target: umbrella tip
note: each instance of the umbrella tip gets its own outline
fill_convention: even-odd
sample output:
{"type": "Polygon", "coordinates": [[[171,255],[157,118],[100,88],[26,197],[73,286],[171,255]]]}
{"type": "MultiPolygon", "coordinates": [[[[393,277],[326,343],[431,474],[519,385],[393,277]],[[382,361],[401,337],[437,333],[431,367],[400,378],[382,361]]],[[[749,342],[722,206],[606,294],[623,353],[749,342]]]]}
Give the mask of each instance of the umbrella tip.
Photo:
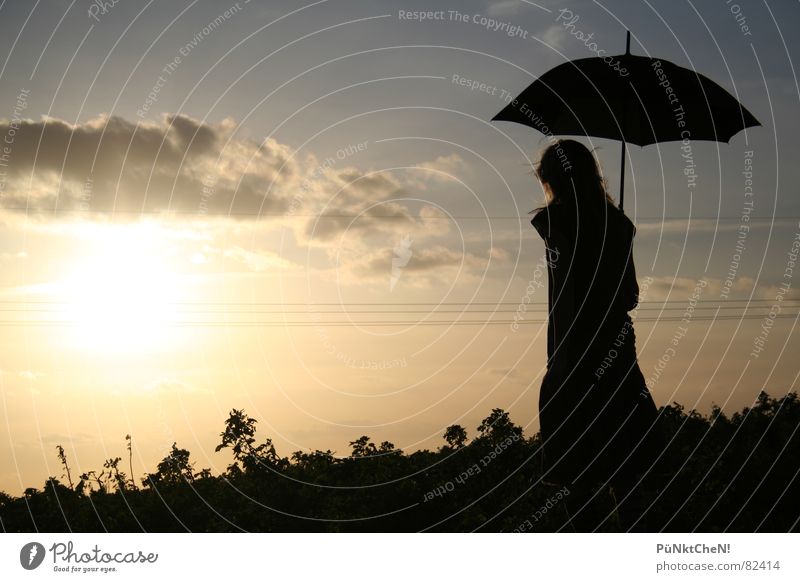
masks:
{"type": "Polygon", "coordinates": [[[626,32],[626,55],[630,55],[630,32],[628,29],[626,32]]]}

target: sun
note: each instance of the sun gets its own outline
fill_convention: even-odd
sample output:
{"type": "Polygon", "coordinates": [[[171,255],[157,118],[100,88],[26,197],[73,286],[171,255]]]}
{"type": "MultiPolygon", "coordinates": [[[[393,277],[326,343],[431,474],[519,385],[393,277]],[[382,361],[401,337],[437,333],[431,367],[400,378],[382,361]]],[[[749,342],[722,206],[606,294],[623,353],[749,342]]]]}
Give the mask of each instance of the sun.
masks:
{"type": "Polygon", "coordinates": [[[97,243],[96,250],[77,260],[63,286],[65,309],[71,343],[76,347],[100,352],[131,353],[161,350],[169,346],[174,337],[177,313],[177,277],[155,245],[139,229],[130,230],[121,229],[106,233],[97,243]]]}

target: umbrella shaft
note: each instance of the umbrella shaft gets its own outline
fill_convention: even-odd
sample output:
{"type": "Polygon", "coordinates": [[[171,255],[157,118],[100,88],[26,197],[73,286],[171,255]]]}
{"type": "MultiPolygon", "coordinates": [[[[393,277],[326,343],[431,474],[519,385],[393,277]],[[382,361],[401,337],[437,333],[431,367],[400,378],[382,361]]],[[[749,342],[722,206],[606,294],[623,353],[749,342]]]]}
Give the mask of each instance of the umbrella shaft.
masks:
{"type": "Polygon", "coordinates": [[[621,147],[621,158],[620,181],[620,186],[619,207],[622,211],[624,204],[624,192],[625,170],[625,161],[626,147],[626,143],[623,139],[621,147]]]}

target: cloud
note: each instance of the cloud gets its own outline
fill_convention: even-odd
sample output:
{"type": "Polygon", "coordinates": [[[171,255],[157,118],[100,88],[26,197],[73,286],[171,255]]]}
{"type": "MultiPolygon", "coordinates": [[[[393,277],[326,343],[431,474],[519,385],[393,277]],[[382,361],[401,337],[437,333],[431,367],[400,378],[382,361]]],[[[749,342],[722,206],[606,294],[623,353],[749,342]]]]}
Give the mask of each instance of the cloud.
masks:
{"type": "Polygon", "coordinates": [[[80,432],[69,435],[60,433],[49,433],[41,437],[42,444],[49,445],[67,445],[67,444],[75,446],[96,442],[96,436],[87,433],[80,432]]]}
{"type": "Polygon", "coordinates": [[[20,251],[16,252],[4,252],[0,253],[0,261],[24,260],[28,258],[28,253],[25,251],[20,251]]]}
{"type": "MultiPolygon", "coordinates": [[[[287,209],[298,180],[298,160],[291,158],[291,149],[271,139],[259,143],[233,136],[235,124],[229,119],[216,124],[202,123],[185,115],[166,115],[158,122],[132,122],[117,116],[100,115],[83,123],[73,124],[54,118],[19,121],[10,150],[2,203],[3,208],[24,209],[30,213],[78,210],[83,212],[116,213],[158,213],[168,211],[182,213],[252,215],[261,212],[282,212],[287,209]]],[[[1,121],[0,133],[7,134],[11,121],[1,121]]]]}
{"type": "Polygon", "coordinates": [[[152,393],[165,392],[170,394],[189,393],[210,393],[210,389],[171,378],[166,377],[154,380],[146,384],[142,388],[147,392],[152,393]]]}
{"type": "MultiPolygon", "coordinates": [[[[367,252],[342,253],[337,264],[337,281],[344,283],[362,284],[366,283],[389,284],[393,278],[396,284],[418,288],[440,287],[445,284],[451,283],[456,275],[461,279],[476,278],[489,266],[489,253],[484,256],[470,252],[457,251],[442,245],[422,246],[412,237],[406,256],[399,256],[398,245],[390,245],[367,252]]],[[[499,258],[491,257],[492,265],[496,264],[499,258]]]]}
{"type": "Polygon", "coordinates": [[[25,370],[18,373],[19,377],[26,380],[31,382],[35,381],[44,376],[44,374],[40,372],[25,370]]]}
{"type": "Polygon", "coordinates": [[[694,294],[696,289],[701,299],[718,299],[723,280],[706,277],[702,278],[706,285],[700,284],[701,278],[696,279],[684,277],[661,276],[663,277],[651,277],[648,283],[640,277],[640,301],[660,301],[671,300],[678,301],[687,300],[694,294]]]}
{"type": "MultiPolygon", "coordinates": [[[[450,153],[418,162],[407,169],[373,170],[320,161],[314,154],[301,154],[271,138],[258,141],[237,134],[237,124],[232,118],[209,124],[182,114],[164,115],[157,121],[130,121],[118,116],[101,115],[75,125],[49,116],[40,120],[0,121],[0,135],[16,127],[0,196],[0,219],[7,225],[23,226],[45,234],[87,235],[96,226],[119,221],[157,223],[178,231],[210,233],[219,230],[221,224],[254,226],[261,231],[288,226],[297,245],[321,248],[331,259],[343,252],[355,253],[368,262],[361,267],[367,271],[376,270],[374,249],[385,249],[381,261],[401,236],[429,245],[412,259],[410,270],[422,272],[464,261],[467,266],[485,262],[486,258],[451,253],[444,247],[429,246],[432,240],[451,234],[451,224],[445,212],[425,199],[420,193],[467,176],[470,168],[458,154],[450,153]]],[[[235,263],[256,272],[297,267],[278,256],[247,249],[236,244],[214,245],[218,250],[210,254],[194,249],[191,254],[194,265],[215,259],[235,263]]]]}
{"type": "Polygon", "coordinates": [[[728,300],[721,295],[725,279],[713,277],[704,277],[705,287],[698,286],[701,279],[697,278],[664,276],[658,277],[650,277],[649,282],[642,277],[638,277],[642,301],[653,302],[659,302],[667,300],[680,302],[689,300],[697,290],[701,300],[722,304],[730,300],[747,300],[752,292],[752,299],[774,301],[779,294],[786,300],[800,299],[800,290],[792,289],[779,293],[780,286],[767,281],[757,285],[753,277],[741,275],[734,280],[728,300]]]}
{"type": "Polygon", "coordinates": [[[469,253],[458,252],[440,245],[429,248],[424,248],[414,253],[407,265],[406,269],[412,272],[416,271],[418,272],[443,268],[458,268],[462,266],[481,268],[485,266],[488,259],[469,253]]]}
{"type": "Polygon", "coordinates": [[[290,270],[298,270],[300,266],[286,259],[275,253],[261,250],[251,250],[245,249],[239,246],[235,246],[225,250],[221,254],[226,258],[231,259],[246,266],[250,270],[255,272],[276,271],[284,273],[290,270]]]}
{"type": "MultiPolygon", "coordinates": [[[[132,122],[117,116],[103,115],[75,125],[58,119],[22,120],[15,127],[2,194],[2,207],[40,216],[60,216],[69,212],[132,215],[170,213],[254,219],[261,215],[323,214],[318,221],[310,220],[300,233],[326,242],[348,228],[363,231],[384,230],[388,216],[395,223],[414,220],[405,205],[392,199],[409,198],[421,186],[408,175],[385,172],[365,172],[353,167],[322,167],[312,154],[299,158],[289,147],[269,138],[260,142],[236,136],[236,123],[229,119],[212,125],[184,115],[164,115],[159,122],[132,122]],[[362,215],[351,225],[349,215],[362,215]]],[[[430,174],[463,172],[465,165],[460,156],[453,154],[418,164],[430,174]]],[[[0,120],[0,134],[7,134],[13,122],[0,120]]]]}
{"type": "Polygon", "coordinates": [[[328,178],[336,187],[320,204],[323,209],[320,214],[307,222],[302,232],[296,234],[298,239],[307,244],[330,247],[330,243],[342,241],[344,245],[353,249],[374,248],[400,236],[408,234],[417,239],[441,236],[449,233],[449,225],[445,214],[439,209],[429,204],[423,204],[416,212],[410,208],[409,199],[420,198],[413,189],[426,187],[412,173],[362,172],[353,168],[342,168],[341,170],[328,172],[328,178]]]}
{"type": "Polygon", "coordinates": [[[519,370],[515,368],[490,368],[486,371],[491,375],[497,375],[509,379],[518,379],[523,377],[519,370]]]}
{"type": "MultiPolygon", "coordinates": [[[[774,304],[785,301],[800,301],[800,289],[795,287],[787,290],[777,285],[760,286],[754,298],[770,301],[774,304]]],[[[751,284],[750,287],[752,287],[752,278],[748,278],[751,284]]]]}
{"type": "Polygon", "coordinates": [[[363,210],[360,204],[339,206],[325,211],[313,220],[308,222],[305,229],[305,236],[308,242],[312,242],[317,244],[329,242],[344,235],[351,237],[367,237],[403,231],[407,230],[417,224],[414,217],[406,206],[395,202],[386,202],[379,205],[372,205],[363,210]]]}
{"type": "Polygon", "coordinates": [[[431,161],[420,163],[415,166],[420,169],[427,170],[423,174],[424,179],[441,181],[446,182],[454,182],[463,181],[459,176],[467,172],[469,167],[463,159],[455,153],[444,156],[440,156],[431,161]]]}
{"type": "Polygon", "coordinates": [[[525,3],[520,0],[500,0],[491,2],[487,7],[487,14],[493,16],[509,16],[518,14],[523,7],[525,7],[525,3]]]}
{"type": "MultiPolygon", "coordinates": [[[[726,220],[718,220],[711,218],[665,218],[663,219],[643,219],[635,220],[637,235],[648,236],[659,236],[663,233],[670,234],[692,232],[737,232],[740,228],[740,223],[726,220]]],[[[769,221],[754,221],[748,225],[750,230],[761,229],[770,227],[769,221]]]]}
{"type": "Polygon", "coordinates": [[[563,52],[564,46],[563,40],[564,40],[563,26],[556,24],[550,26],[543,32],[539,36],[542,41],[548,46],[563,52]]]}
{"type": "Polygon", "coordinates": [[[500,246],[495,245],[490,248],[489,252],[491,259],[502,262],[507,262],[510,258],[511,255],[508,250],[500,246]]]}
{"type": "Polygon", "coordinates": [[[438,207],[430,205],[424,205],[419,212],[419,218],[426,232],[430,235],[442,236],[450,232],[450,217],[438,207]]]}
{"type": "MultiPolygon", "coordinates": [[[[100,220],[110,214],[140,218],[142,214],[169,214],[251,220],[266,215],[292,220],[298,240],[324,244],[349,230],[367,236],[381,232],[398,232],[411,226],[430,227],[433,214],[428,208],[419,217],[405,204],[407,198],[418,198],[417,190],[424,190],[429,182],[448,180],[447,174],[462,175],[468,167],[456,153],[417,163],[419,170],[393,171],[366,171],[350,166],[339,167],[321,163],[312,155],[298,156],[291,148],[271,138],[259,142],[238,136],[234,119],[208,124],[181,114],[163,116],[158,122],[130,121],[118,116],[101,115],[77,125],[53,117],[15,122],[7,172],[1,184],[0,207],[45,219],[72,217],[100,220]]],[[[6,134],[12,126],[11,121],[0,121],[0,134],[6,134]]]]}

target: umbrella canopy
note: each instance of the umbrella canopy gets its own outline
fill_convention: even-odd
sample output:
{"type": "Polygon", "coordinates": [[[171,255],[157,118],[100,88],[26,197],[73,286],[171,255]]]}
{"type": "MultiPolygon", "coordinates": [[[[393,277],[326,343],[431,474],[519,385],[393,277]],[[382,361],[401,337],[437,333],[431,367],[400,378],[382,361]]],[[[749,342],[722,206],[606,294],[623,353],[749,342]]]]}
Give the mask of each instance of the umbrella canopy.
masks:
{"type": "MultiPolygon", "coordinates": [[[[629,51],[630,33],[628,33],[628,53],[619,56],[586,58],[568,62],[551,69],[531,84],[491,120],[496,121],[510,121],[530,126],[547,135],[588,136],[620,140],[623,144],[622,162],[624,179],[624,148],[626,142],[642,146],[654,143],[681,140],[706,140],[728,142],[732,136],[747,127],[761,125],[754,116],[723,88],[703,75],[661,59],[630,55],[629,51]]],[[[620,204],[622,208],[624,189],[621,185],[620,204]]]]}

